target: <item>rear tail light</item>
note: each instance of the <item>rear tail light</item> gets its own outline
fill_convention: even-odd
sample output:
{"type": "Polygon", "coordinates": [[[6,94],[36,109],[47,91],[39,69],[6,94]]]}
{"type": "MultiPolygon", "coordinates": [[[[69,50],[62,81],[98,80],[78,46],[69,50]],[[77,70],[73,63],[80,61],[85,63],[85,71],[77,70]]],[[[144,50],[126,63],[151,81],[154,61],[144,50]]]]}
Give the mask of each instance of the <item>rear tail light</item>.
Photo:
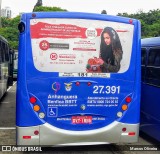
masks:
{"type": "Polygon", "coordinates": [[[123,106],[122,104],[122,110],[124,111],[128,109],[128,107],[125,103],[123,106]]]}
{"type": "Polygon", "coordinates": [[[36,14],[34,13],[32,13],[32,17],[35,18],[36,16],[36,14]]]}
{"type": "Polygon", "coordinates": [[[123,113],[122,112],[118,112],[117,115],[117,117],[120,117],[118,118],[122,117],[123,113]]]}
{"type": "Polygon", "coordinates": [[[31,139],[31,136],[23,136],[23,139],[31,139]]]}
{"type": "Polygon", "coordinates": [[[90,85],[93,83],[89,82],[87,84],[88,86],[92,86],[90,85]]]}
{"type": "Polygon", "coordinates": [[[33,132],[35,133],[33,134],[38,135],[39,133],[39,131],[37,130],[33,132]]]}
{"type": "Polygon", "coordinates": [[[37,112],[38,111],[40,110],[40,106],[39,105],[35,105],[33,108],[33,110],[37,112]]]}
{"type": "Polygon", "coordinates": [[[39,118],[43,119],[45,116],[46,115],[42,112],[39,113],[39,118]]]}
{"type": "Polygon", "coordinates": [[[126,130],[125,126],[123,129],[122,127],[122,131],[125,132],[126,130]]]}
{"type": "Polygon", "coordinates": [[[133,20],[131,18],[129,21],[130,24],[133,24],[133,20]]]}
{"type": "Polygon", "coordinates": [[[125,101],[128,103],[130,103],[132,101],[131,97],[126,97],[125,101]]]}
{"type": "Polygon", "coordinates": [[[135,132],[129,132],[128,135],[131,136],[135,136],[135,132]]]}
{"type": "Polygon", "coordinates": [[[76,82],[76,86],[79,86],[80,84],[80,82],[76,82]]]}
{"type": "Polygon", "coordinates": [[[35,97],[31,97],[30,99],[30,103],[34,104],[37,100],[35,97]]]}

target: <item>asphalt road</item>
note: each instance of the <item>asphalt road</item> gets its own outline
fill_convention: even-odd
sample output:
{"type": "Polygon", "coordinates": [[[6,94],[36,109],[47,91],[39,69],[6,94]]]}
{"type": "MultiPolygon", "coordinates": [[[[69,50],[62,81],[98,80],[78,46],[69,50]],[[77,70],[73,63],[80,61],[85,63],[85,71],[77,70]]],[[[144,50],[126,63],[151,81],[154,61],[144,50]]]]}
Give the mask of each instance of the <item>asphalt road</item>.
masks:
{"type": "MultiPolygon", "coordinates": [[[[158,143],[154,140],[151,138],[140,132],[139,142],[130,144],[112,145],[102,145],[82,146],[77,146],[61,147],[43,148],[41,153],[46,153],[65,154],[131,154],[139,154],[137,153],[144,154],[159,154],[160,152],[160,151],[133,151],[129,149],[132,147],[136,147],[140,148],[149,147],[156,147],[158,143]]],[[[2,149],[2,145],[4,146],[12,145],[12,146],[16,145],[16,137],[15,120],[16,92],[16,84],[15,82],[14,86],[10,87],[4,98],[0,101],[0,149],[2,149]]],[[[24,153],[22,152],[13,152],[16,153],[24,153]]],[[[5,153],[9,153],[7,152],[2,152],[5,153]]],[[[1,150],[0,153],[2,153],[1,150]]],[[[27,152],[30,153],[32,152],[27,152]]]]}

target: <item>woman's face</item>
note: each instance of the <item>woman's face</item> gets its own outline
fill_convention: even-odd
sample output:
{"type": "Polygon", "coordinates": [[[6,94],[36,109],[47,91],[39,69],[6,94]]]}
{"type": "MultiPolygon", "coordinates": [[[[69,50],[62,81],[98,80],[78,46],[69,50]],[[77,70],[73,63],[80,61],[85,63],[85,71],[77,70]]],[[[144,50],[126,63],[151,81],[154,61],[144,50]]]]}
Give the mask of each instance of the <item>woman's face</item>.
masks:
{"type": "Polygon", "coordinates": [[[104,40],[106,44],[106,45],[110,45],[111,43],[111,39],[108,33],[104,33],[103,36],[104,40]]]}

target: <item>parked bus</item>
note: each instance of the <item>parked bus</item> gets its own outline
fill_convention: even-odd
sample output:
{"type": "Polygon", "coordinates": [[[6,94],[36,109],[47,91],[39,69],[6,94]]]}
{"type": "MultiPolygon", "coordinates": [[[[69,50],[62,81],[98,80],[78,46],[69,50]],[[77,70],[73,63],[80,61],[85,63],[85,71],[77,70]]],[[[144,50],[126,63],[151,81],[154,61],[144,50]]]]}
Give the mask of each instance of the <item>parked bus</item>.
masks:
{"type": "Polygon", "coordinates": [[[8,41],[4,38],[5,37],[0,36],[0,100],[6,92],[8,87],[12,85],[13,84],[12,73],[12,67],[13,63],[12,58],[12,53],[9,47],[8,41]]]}
{"type": "Polygon", "coordinates": [[[13,64],[14,62],[13,67],[13,79],[16,80],[17,80],[17,76],[18,66],[18,51],[16,50],[14,51],[13,60],[13,64]]]}
{"type": "Polygon", "coordinates": [[[160,101],[158,97],[160,93],[160,37],[151,37],[153,38],[148,38],[142,39],[142,63],[142,77],[141,104],[141,125],[140,130],[157,140],[160,141],[160,132],[159,134],[160,126],[160,118],[159,105],[160,101]]]}
{"type": "Polygon", "coordinates": [[[135,19],[126,18],[118,16],[113,16],[98,14],[67,12],[45,12],[41,13],[27,13],[22,15],[19,27],[20,36],[19,41],[18,70],[17,87],[16,112],[17,145],[49,145],[94,144],[132,142],[137,142],[139,134],[140,98],[140,47],[141,43],[140,34],[140,22],[135,19]]]}

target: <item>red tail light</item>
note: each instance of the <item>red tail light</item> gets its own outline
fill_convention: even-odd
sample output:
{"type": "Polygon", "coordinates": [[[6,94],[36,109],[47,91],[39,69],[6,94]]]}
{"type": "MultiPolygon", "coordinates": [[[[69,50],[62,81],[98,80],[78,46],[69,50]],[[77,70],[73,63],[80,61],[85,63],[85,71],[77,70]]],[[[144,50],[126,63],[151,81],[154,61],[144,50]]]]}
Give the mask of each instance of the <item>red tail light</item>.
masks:
{"type": "Polygon", "coordinates": [[[126,130],[126,128],[122,128],[122,131],[125,132],[126,130]]]}
{"type": "Polygon", "coordinates": [[[31,139],[31,136],[23,136],[23,139],[31,139]]]}
{"type": "Polygon", "coordinates": [[[132,98],[130,97],[126,97],[125,101],[128,103],[130,103],[132,100],[132,98]]]}
{"type": "Polygon", "coordinates": [[[33,18],[37,16],[36,15],[34,12],[32,15],[33,18]]]}
{"type": "Polygon", "coordinates": [[[79,86],[80,84],[80,82],[76,82],[76,86],[79,86]]]}
{"type": "Polygon", "coordinates": [[[33,134],[38,135],[39,133],[39,131],[37,130],[33,132],[35,133],[33,134]]]}
{"type": "Polygon", "coordinates": [[[30,99],[30,103],[32,103],[32,104],[36,102],[38,100],[34,97],[31,97],[30,99]]]}
{"type": "Polygon", "coordinates": [[[130,24],[133,24],[133,20],[131,18],[129,21],[130,24]]]}
{"type": "Polygon", "coordinates": [[[135,136],[135,132],[129,132],[128,135],[131,136],[135,136]]]}

